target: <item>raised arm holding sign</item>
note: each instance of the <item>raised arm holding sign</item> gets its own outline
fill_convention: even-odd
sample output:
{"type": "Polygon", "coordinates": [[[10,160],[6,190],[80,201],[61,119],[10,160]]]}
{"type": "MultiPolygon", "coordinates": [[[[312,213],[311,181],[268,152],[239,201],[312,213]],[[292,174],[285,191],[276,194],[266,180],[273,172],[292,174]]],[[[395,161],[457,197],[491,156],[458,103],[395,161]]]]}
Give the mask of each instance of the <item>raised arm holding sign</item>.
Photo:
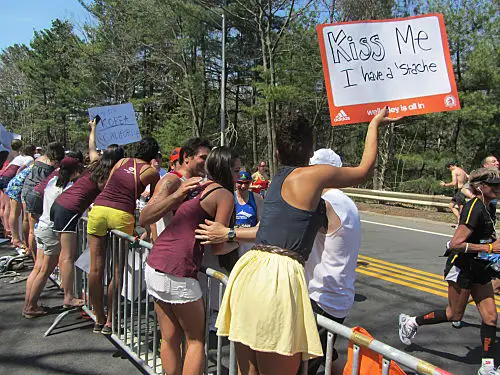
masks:
{"type": "Polygon", "coordinates": [[[404,116],[461,109],[458,97],[443,18],[441,14],[428,15],[397,19],[370,21],[361,21],[318,26],[318,32],[332,125],[339,125],[369,121],[378,112],[386,106],[394,116],[404,116]]]}
{"type": "Polygon", "coordinates": [[[113,105],[109,106],[88,108],[90,118],[93,119],[99,115],[100,120],[95,129],[96,135],[96,141],[98,149],[103,149],[112,144],[122,145],[137,142],[142,139],[136,119],[134,109],[131,103],[113,105]]]}

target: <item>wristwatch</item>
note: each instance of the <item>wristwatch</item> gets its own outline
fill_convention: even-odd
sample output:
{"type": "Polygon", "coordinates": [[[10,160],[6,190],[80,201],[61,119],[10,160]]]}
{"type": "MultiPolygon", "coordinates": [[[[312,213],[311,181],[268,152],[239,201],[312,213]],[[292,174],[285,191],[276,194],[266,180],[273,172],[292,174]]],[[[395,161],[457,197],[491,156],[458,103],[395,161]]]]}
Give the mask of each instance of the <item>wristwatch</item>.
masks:
{"type": "Polygon", "coordinates": [[[230,228],[227,237],[228,235],[228,240],[230,241],[234,241],[236,237],[236,233],[234,228],[230,228]]]}

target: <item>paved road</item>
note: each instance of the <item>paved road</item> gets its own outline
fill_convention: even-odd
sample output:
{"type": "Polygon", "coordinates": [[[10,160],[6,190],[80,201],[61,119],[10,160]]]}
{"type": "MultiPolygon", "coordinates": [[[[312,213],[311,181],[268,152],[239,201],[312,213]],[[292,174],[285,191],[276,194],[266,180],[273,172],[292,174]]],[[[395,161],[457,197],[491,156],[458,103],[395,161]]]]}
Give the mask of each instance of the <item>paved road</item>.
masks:
{"type": "MultiPolygon", "coordinates": [[[[480,363],[480,341],[479,334],[480,318],[474,306],[469,306],[464,319],[467,324],[461,330],[453,329],[449,323],[420,329],[412,345],[407,347],[398,340],[397,321],[398,313],[420,314],[432,309],[443,308],[446,303],[446,287],[441,276],[445,259],[439,257],[443,251],[445,242],[454,232],[450,225],[414,219],[399,218],[363,213],[363,241],[358,266],[357,293],[355,304],[344,324],[350,326],[362,325],[377,339],[441,367],[457,375],[474,375],[480,363]]],[[[72,326],[64,328],[50,338],[43,338],[43,332],[51,324],[51,317],[46,317],[29,321],[21,318],[20,314],[24,292],[22,284],[7,284],[0,280],[0,374],[131,374],[140,372],[128,361],[121,358],[114,347],[104,336],[91,334],[91,324],[84,322],[76,313],[71,322],[72,326]]],[[[54,291],[48,290],[43,293],[44,304],[57,305],[62,298],[54,291]]],[[[342,368],[348,343],[340,338],[336,345],[341,356],[335,367],[342,368]]],[[[0,256],[6,252],[0,247],[0,256]]],[[[340,369],[334,374],[342,374],[340,369]]]]}
{"type": "MultiPolygon", "coordinates": [[[[385,216],[362,213],[363,242],[358,264],[357,291],[356,301],[345,323],[349,326],[363,325],[375,338],[381,341],[434,364],[457,375],[466,375],[475,374],[480,364],[481,353],[479,331],[481,319],[474,305],[468,306],[464,319],[466,323],[462,329],[454,329],[448,323],[420,328],[411,346],[406,346],[399,341],[397,320],[400,312],[416,315],[438,308],[444,308],[446,304],[446,285],[442,280],[442,274],[445,258],[439,257],[443,253],[445,242],[453,235],[453,230],[449,225],[421,220],[385,216]]],[[[345,355],[347,343],[339,341],[339,347],[345,355]]]]}
{"type": "MultiPolygon", "coordinates": [[[[52,336],[44,338],[43,334],[51,325],[55,315],[28,320],[21,316],[25,289],[24,282],[9,284],[10,278],[0,279],[0,375],[93,375],[108,374],[119,375],[140,373],[127,357],[123,356],[104,335],[92,333],[93,324],[83,319],[79,313],[72,313],[52,336]]],[[[46,288],[42,296],[42,303],[46,306],[57,306],[62,304],[62,297],[58,291],[53,288],[46,288]]],[[[11,255],[12,251],[4,246],[0,246],[0,256],[11,255]]],[[[28,271],[21,274],[28,275],[28,271]]]]}

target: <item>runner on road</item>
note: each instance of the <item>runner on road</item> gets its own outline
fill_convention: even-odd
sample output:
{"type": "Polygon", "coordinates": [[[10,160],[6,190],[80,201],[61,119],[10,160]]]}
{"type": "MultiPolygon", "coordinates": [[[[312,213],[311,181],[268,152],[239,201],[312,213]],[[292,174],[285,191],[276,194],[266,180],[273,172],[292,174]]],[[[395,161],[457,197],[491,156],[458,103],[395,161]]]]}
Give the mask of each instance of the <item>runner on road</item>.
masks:
{"type": "Polygon", "coordinates": [[[460,217],[460,213],[462,209],[466,202],[466,197],[461,190],[464,186],[464,185],[468,180],[468,175],[463,169],[458,166],[456,162],[451,162],[446,164],[446,168],[451,172],[452,181],[448,183],[441,181],[439,186],[446,187],[454,187],[454,194],[452,198],[449,206],[452,212],[457,218],[457,221],[460,217]]]}
{"type": "Polygon", "coordinates": [[[263,161],[258,164],[257,170],[252,176],[252,183],[250,187],[250,190],[258,194],[263,194],[268,188],[269,183],[269,179],[265,170],[266,170],[267,165],[265,161],[263,161]]]}
{"type": "Polygon", "coordinates": [[[409,345],[417,330],[421,326],[461,320],[471,294],[482,318],[482,324],[480,330],[482,346],[482,365],[477,375],[500,375],[500,369],[495,370],[494,363],[494,351],[496,336],[497,313],[491,281],[491,276],[486,272],[485,263],[477,259],[478,252],[500,253],[500,242],[497,238],[495,230],[495,213],[489,203],[500,194],[500,173],[492,169],[482,168],[472,172],[470,176],[470,187],[476,196],[465,205],[460,216],[459,224],[452,239],[447,246],[449,255],[446,264],[444,275],[448,285],[448,304],[446,309],[435,310],[419,316],[411,317],[405,314],[399,314],[399,337],[404,344],[409,345]]]}

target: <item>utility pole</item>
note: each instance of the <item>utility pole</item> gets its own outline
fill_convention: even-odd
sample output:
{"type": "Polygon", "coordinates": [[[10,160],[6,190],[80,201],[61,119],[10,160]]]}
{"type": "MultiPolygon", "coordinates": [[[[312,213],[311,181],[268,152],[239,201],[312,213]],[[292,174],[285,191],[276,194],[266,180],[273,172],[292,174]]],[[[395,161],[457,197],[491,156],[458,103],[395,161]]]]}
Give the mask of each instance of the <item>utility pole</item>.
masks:
{"type": "Polygon", "coordinates": [[[221,69],[220,106],[220,142],[222,147],[226,144],[225,133],[226,124],[225,109],[225,101],[226,79],[226,58],[225,54],[226,34],[226,29],[224,9],[223,7],[222,12],[222,46],[221,65],[221,69]]]}

